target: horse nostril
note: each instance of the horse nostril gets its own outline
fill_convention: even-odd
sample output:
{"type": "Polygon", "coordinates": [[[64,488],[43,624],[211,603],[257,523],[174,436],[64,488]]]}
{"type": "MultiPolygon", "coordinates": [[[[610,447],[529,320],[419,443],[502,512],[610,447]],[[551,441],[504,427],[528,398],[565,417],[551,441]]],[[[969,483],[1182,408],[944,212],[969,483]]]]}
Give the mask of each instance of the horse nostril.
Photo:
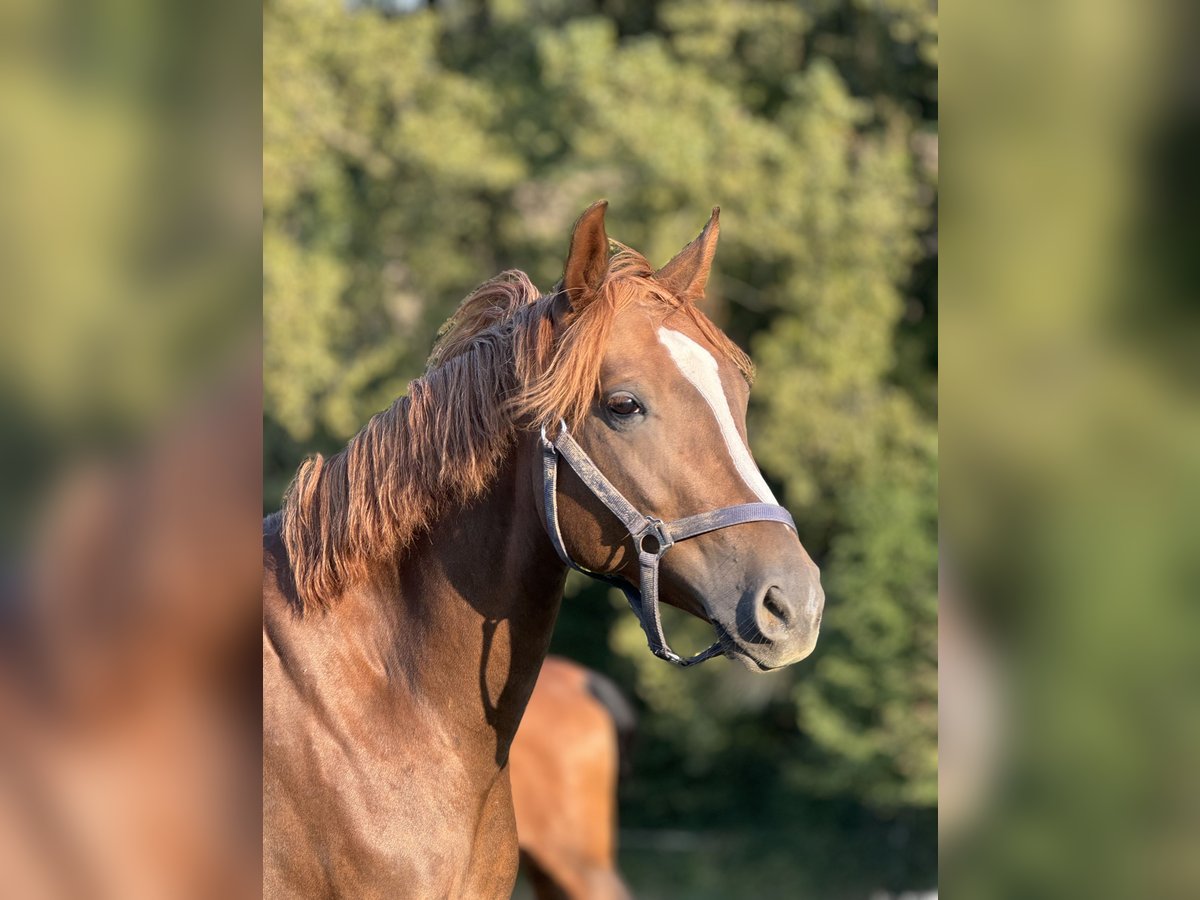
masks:
{"type": "Polygon", "coordinates": [[[759,621],[760,629],[765,637],[772,639],[779,638],[790,626],[794,615],[781,590],[776,586],[772,585],[766,592],[761,601],[759,621]]]}
{"type": "Polygon", "coordinates": [[[770,613],[785,623],[789,621],[790,617],[790,612],[783,603],[781,595],[776,587],[772,586],[767,592],[764,598],[763,604],[770,613]]]}

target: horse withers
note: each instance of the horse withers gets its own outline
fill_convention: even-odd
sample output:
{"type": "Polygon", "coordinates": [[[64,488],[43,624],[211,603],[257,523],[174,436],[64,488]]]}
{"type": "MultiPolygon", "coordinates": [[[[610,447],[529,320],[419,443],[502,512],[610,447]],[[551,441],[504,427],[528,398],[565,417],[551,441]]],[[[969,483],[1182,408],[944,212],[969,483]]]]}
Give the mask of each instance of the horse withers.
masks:
{"type": "Polygon", "coordinates": [[[808,656],[816,642],[823,602],[818,572],[750,457],[744,421],[752,370],[749,359],[698,310],[719,234],[716,210],[700,236],[657,272],[628,247],[610,255],[603,201],[589,208],[574,227],[562,282],[542,296],[522,272],[506,272],[468,295],[439,338],[425,375],[331,458],[312,457],[298,471],[280,513],[264,521],[264,890],[270,897],[508,896],[518,866],[508,751],[547,649],[569,564],[623,588],[657,655],[686,665],[666,645],[657,611],[659,598],[713,624],[718,651],[758,671],[778,668],[808,656]]]}

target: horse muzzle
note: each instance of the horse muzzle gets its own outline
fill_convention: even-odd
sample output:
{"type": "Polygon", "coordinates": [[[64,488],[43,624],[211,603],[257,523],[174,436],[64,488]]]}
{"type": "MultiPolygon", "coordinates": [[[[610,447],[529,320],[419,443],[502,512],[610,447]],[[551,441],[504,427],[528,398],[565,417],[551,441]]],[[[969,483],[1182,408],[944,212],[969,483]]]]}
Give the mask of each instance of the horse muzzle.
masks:
{"type": "Polygon", "coordinates": [[[769,671],[787,666],[808,657],[816,647],[824,605],[824,594],[815,567],[796,576],[764,579],[744,592],[733,610],[710,610],[709,615],[717,628],[719,639],[726,656],[739,660],[752,671],[769,671]]]}

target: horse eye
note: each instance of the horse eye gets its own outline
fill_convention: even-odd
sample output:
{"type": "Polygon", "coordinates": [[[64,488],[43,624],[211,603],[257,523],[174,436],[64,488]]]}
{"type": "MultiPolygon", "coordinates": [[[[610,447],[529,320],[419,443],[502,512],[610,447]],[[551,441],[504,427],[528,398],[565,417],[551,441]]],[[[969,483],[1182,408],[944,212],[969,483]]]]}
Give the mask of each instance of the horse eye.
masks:
{"type": "Polygon", "coordinates": [[[607,405],[609,411],[618,416],[627,417],[642,411],[642,408],[638,401],[632,395],[623,392],[615,394],[608,398],[607,405]]]}

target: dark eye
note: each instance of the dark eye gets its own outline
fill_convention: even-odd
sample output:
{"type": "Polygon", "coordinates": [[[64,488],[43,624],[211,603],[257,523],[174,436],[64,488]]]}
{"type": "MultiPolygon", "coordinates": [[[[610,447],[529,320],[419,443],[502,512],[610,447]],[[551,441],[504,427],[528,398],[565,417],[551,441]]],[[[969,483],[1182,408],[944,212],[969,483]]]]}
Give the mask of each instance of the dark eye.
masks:
{"type": "Polygon", "coordinates": [[[607,407],[610,412],[619,417],[628,417],[643,412],[643,408],[636,398],[626,392],[619,392],[610,396],[607,401],[607,407]]]}

